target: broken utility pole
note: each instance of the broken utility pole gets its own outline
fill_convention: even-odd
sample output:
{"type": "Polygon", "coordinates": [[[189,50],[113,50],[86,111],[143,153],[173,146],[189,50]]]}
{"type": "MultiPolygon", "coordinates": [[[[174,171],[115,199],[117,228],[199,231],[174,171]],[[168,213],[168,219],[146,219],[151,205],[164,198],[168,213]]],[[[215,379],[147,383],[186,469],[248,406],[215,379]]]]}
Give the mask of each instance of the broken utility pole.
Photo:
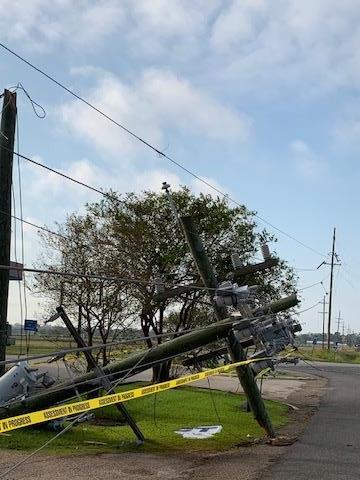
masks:
{"type": "MultiPolygon", "coordinates": [[[[238,321],[232,317],[208,326],[182,335],[159,345],[150,350],[137,352],[122,360],[103,367],[104,374],[113,382],[125,375],[129,377],[164,362],[164,359],[178,356],[219,340],[227,338],[230,331],[238,321]]],[[[58,384],[32,397],[25,398],[20,402],[5,408],[0,408],[0,418],[12,416],[49,407],[67,400],[74,396],[74,385],[80,394],[84,394],[102,385],[101,379],[92,371],[74,378],[70,381],[58,384]]],[[[298,302],[296,296],[290,296],[263,307],[264,311],[270,311],[274,314],[295,306],[298,302]]]]}
{"type": "MultiPolygon", "coordinates": [[[[0,265],[10,265],[11,222],[11,196],[12,174],[14,142],[16,119],[16,93],[13,93],[8,90],[4,90],[3,98],[4,97],[0,130],[0,265]]],[[[7,332],[7,315],[8,303],[9,281],[9,270],[5,269],[0,271],[0,361],[5,360],[6,354],[7,332]]],[[[0,365],[0,376],[5,373],[5,365],[0,365]]]]}
{"type": "MultiPolygon", "coordinates": [[[[211,289],[218,288],[218,283],[202,242],[191,216],[182,216],[180,219],[188,245],[193,257],[198,271],[205,286],[211,289]]],[[[243,389],[255,418],[271,438],[275,437],[275,433],[259,390],[253,373],[249,365],[236,368],[240,383],[243,389]]],[[[234,362],[239,361],[246,360],[246,354],[237,336],[237,332],[230,330],[228,338],[228,345],[231,356],[234,362]]],[[[218,321],[228,317],[226,306],[219,306],[214,302],[212,293],[210,289],[209,293],[218,321]]]]}

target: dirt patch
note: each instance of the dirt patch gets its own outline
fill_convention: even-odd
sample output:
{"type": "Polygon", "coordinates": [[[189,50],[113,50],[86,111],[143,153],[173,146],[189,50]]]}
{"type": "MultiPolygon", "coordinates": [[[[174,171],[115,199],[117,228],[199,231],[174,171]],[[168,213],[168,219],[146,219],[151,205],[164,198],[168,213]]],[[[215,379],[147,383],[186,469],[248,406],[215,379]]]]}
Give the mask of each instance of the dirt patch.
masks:
{"type": "MultiPolygon", "coordinates": [[[[42,455],[37,455],[18,468],[6,478],[10,480],[19,480],[24,478],[42,480],[62,480],[68,478],[76,480],[83,480],[91,478],[135,480],[155,479],[184,480],[220,479],[233,480],[240,478],[244,480],[256,480],[275,462],[286,452],[288,447],[284,446],[272,446],[261,442],[255,445],[242,446],[223,453],[192,455],[155,455],[139,453],[129,453],[58,457],[42,455]]],[[[292,421],[285,427],[278,430],[279,435],[291,438],[300,436],[305,428],[307,423],[318,407],[326,386],[326,380],[318,377],[313,377],[306,380],[304,387],[296,391],[288,397],[287,402],[292,405],[288,410],[292,421]]],[[[29,454],[10,451],[1,451],[0,471],[4,472],[8,468],[29,454]]]]}

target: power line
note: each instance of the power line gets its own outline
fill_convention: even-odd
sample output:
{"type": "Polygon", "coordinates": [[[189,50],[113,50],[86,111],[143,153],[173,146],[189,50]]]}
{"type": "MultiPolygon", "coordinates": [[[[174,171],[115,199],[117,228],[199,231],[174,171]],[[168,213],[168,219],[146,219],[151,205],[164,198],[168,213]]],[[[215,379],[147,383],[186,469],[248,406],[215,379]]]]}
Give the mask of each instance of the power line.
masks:
{"type": "Polygon", "coordinates": [[[105,192],[97,188],[83,182],[72,177],[46,165],[31,158],[27,156],[20,154],[19,152],[13,151],[4,146],[2,148],[19,157],[33,164],[43,168],[68,180],[88,189],[102,195],[107,198],[113,201],[120,203],[125,203],[116,197],[105,192]]]}
{"type": "MultiPolygon", "coordinates": [[[[11,215],[11,218],[33,227],[37,229],[41,230],[64,239],[67,239],[67,237],[46,227],[39,225],[19,217],[15,215],[11,215]]],[[[0,209],[0,213],[8,215],[8,213],[0,209]]]]}
{"type": "MultiPolygon", "coordinates": [[[[0,265],[0,270],[5,270],[10,269],[25,272],[36,274],[52,275],[56,276],[76,278],[81,278],[106,281],[130,283],[148,285],[155,285],[157,284],[155,280],[144,280],[139,278],[135,278],[115,276],[107,276],[99,274],[91,274],[71,272],[64,272],[53,270],[38,269],[32,268],[12,266],[0,265]]],[[[189,290],[212,291],[216,292],[218,288],[197,285],[177,284],[172,284],[168,287],[182,287],[189,288],[189,290]]],[[[302,291],[323,283],[323,280],[296,290],[298,291],[302,291]]],[[[232,287],[229,287],[229,293],[233,292],[232,287]]],[[[226,292],[227,288],[222,288],[221,291],[226,292]]]]}
{"type": "Polygon", "coordinates": [[[318,302],[316,303],[310,307],[301,311],[294,313],[298,315],[299,315],[314,308],[322,302],[318,302]]]}
{"type": "MultiPolygon", "coordinates": [[[[136,337],[128,339],[118,340],[111,342],[84,347],[78,347],[69,349],[65,349],[57,351],[41,354],[27,356],[21,358],[21,361],[25,361],[36,360],[51,357],[56,357],[65,355],[71,353],[77,353],[110,347],[115,346],[140,342],[144,340],[148,340],[170,336],[183,335],[181,334],[197,331],[201,331],[208,327],[202,327],[200,328],[195,328],[183,330],[175,332],[168,332],[160,334],[156,334],[148,336],[136,337]]],[[[1,361],[0,365],[4,365],[18,363],[20,359],[8,359],[10,360],[1,361]]],[[[255,318],[259,319],[263,317],[267,317],[270,315],[263,315],[255,318]]],[[[234,323],[234,320],[229,320],[229,323],[234,323]]]]}
{"type": "Polygon", "coordinates": [[[302,291],[313,287],[318,285],[322,284],[325,279],[321,281],[320,281],[304,287],[302,288],[296,290],[298,291],[302,291]]]}
{"type": "MultiPolygon", "coordinates": [[[[47,73],[2,43],[0,43],[1,47],[55,84],[75,98],[83,103],[103,117],[118,127],[144,145],[152,150],[158,155],[166,159],[219,194],[225,198],[231,201],[238,206],[243,207],[240,203],[192,171],[138,135],[125,126],[114,119],[100,109],[53,77],[53,76],[47,73]]],[[[294,237],[257,214],[254,214],[255,217],[277,231],[305,248],[322,257],[327,257],[324,254],[294,237]]]]}

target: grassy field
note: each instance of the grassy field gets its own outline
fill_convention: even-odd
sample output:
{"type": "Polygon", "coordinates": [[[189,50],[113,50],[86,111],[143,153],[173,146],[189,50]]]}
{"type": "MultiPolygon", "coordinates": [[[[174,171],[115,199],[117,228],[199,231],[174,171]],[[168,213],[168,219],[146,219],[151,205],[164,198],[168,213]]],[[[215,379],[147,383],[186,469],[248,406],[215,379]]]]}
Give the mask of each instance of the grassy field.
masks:
{"type": "Polygon", "coordinates": [[[331,349],[329,352],[327,349],[307,347],[300,347],[299,352],[303,354],[305,359],[316,361],[332,362],[341,363],[349,363],[360,364],[360,352],[356,351],[353,349],[347,349],[339,350],[331,349]]]}
{"type": "MultiPolygon", "coordinates": [[[[36,335],[32,335],[30,339],[30,344],[29,353],[34,355],[38,354],[47,353],[64,349],[76,348],[75,342],[71,339],[66,339],[46,338],[36,335]]],[[[7,354],[17,355],[20,354],[20,336],[15,336],[15,345],[10,346],[6,348],[7,354]]],[[[22,349],[23,353],[26,353],[26,345],[25,338],[23,338],[23,345],[22,349]]]]}
{"type": "MultiPolygon", "coordinates": [[[[77,348],[77,345],[72,339],[43,337],[39,335],[32,335],[29,346],[29,355],[45,354],[67,349],[77,348]]],[[[131,354],[135,351],[142,349],[144,345],[140,343],[136,344],[129,344],[121,346],[112,347],[111,354],[112,358],[118,359],[131,354]]],[[[16,344],[12,346],[7,347],[6,351],[8,355],[20,355],[20,337],[16,336],[16,344]]],[[[22,351],[24,355],[26,352],[26,345],[24,337],[22,351]]],[[[93,343],[101,343],[97,341],[93,343]]]]}
{"type": "MultiPolygon", "coordinates": [[[[133,434],[128,426],[117,426],[118,413],[114,406],[107,407],[94,411],[96,418],[94,422],[81,424],[71,429],[46,448],[46,453],[57,454],[73,454],[135,451],[160,453],[206,451],[221,451],[239,444],[251,442],[255,437],[262,437],[264,433],[250,414],[242,411],[243,396],[222,392],[185,387],[168,391],[127,402],[127,407],[137,421],[147,440],[142,446],[136,448],[133,434]],[[207,440],[196,440],[184,439],[173,431],[180,428],[204,425],[215,425],[220,423],[224,426],[222,432],[207,440]],[[85,442],[100,442],[105,445],[92,445],[85,442]],[[220,417],[220,422],[217,416],[214,405],[220,417]]],[[[12,431],[10,436],[0,435],[0,448],[23,450],[34,450],[55,434],[41,429],[28,428],[12,431]]],[[[278,402],[266,401],[268,411],[275,426],[286,425],[288,407],[278,402]]],[[[137,385],[133,384],[122,387],[122,389],[130,389],[137,385]]]]}

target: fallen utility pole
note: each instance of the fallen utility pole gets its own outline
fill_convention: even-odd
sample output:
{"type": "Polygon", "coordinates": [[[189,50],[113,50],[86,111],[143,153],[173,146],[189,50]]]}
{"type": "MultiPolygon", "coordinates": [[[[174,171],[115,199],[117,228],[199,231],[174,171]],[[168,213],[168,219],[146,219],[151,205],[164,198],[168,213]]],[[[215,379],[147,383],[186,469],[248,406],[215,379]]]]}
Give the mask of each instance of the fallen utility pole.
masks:
{"type": "MultiPolygon", "coordinates": [[[[188,245],[193,257],[198,271],[205,286],[209,288],[218,288],[218,283],[202,242],[191,216],[182,216],[180,219],[188,245]]],[[[272,425],[252,371],[249,365],[236,368],[239,380],[246,396],[251,409],[255,418],[271,438],[275,437],[275,432],[272,425]]],[[[230,330],[228,338],[228,345],[230,354],[234,362],[246,360],[246,354],[238,338],[237,333],[230,330]]],[[[214,302],[213,297],[210,292],[210,297],[218,320],[224,319],[229,315],[225,306],[219,306],[214,302]]]]}
{"type": "MultiPolygon", "coordinates": [[[[0,265],[10,265],[11,222],[11,194],[12,176],[13,156],[15,132],[16,118],[16,93],[13,93],[8,90],[4,90],[4,98],[0,130],[0,265]]],[[[5,360],[6,356],[8,295],[9,289],[9,270],[2,270],[0,273],[0,361],[5,360]]],[[[0,364],[0,377],[5,373],[5,366],[0,364]]]]}
{"type": "MultiPolygon", "coordinates": [[[[150,350],[137,352],[118,362],[114,362],[102,368],[104,373],[112,382],[122,378],[130,377],[164,362],[170,357],[172,358],[227,337],[234,324],[239,323],[234,319],[228,318],[196,331],[190,332],[161,344],[150,350]]],[[[20,402],[0,409],[0,418],[16,415],[49,407],[62,402],[74,396],[74,384],[80,394],[85,394],[96,387],[102,385],[101,381],[93,371],[74,378],[69,382],[64,382],[39,393],[35,396],[26,398],[20,402]]],[[[263,308],[274,313],[294,307],[298,302],[295,296],[291,296],[263,308]]]]}
{"type": "MultiPolygon", "coordinates": [[[[236,320],[227,319],[198,330],[185,334],[146,351],[139,351],[120,361],[112,363],[103,368],[104,374],[108,376],[111,381],[129,377],[162,363],[170,357],[172,358],[221,339],[226,338],[236,320]]],[[[79,394],[85,394],[94,388],[101,385],[101,379],[98,378],[95,372],[89,372],[72,379],[72,381],[59,384],[44,391],[33,398],[29,397],[24,399],[20,404],[15,404],[6,408],[0,409],[0,417],[11,416],[48,407],[66,400],[74,396],[74,385],[76,385],[79,394]]]]}

